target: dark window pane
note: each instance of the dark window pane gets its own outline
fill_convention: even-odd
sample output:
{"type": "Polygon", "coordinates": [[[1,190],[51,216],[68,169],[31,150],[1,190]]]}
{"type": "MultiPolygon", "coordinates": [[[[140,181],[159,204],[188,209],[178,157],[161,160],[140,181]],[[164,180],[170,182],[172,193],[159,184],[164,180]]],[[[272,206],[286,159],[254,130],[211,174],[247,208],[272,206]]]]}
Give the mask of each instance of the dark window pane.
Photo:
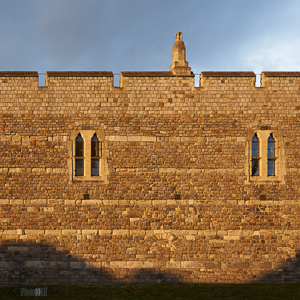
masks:
{"type": "Polygon", "coordinates": [[[75,162],[75,176],[84,176],[84,160],[76,159],[75,162]]]}
{"type": "Polygon", "coordinates": [[[259,157],[259,141],[256,134],[255,134],[252,140],[252,157],[259,157]]]}
{"type": "Polygon", "coordinates": [[[252,176],[259,176],[259,160],[252,160],[252,176]]]}
{"type": "Polygon", "coordinates": [[[93,142],[97,142],[98,140],[96,133],[95,133],[92,138],[91,141],[93,142]]]}
{"type": "Polygon", "coordinates": [[[99,176],[99,160],[92,159],[91,162],[91,176],[99,176]]]}
{"type": "Polygon", "coordinates": [[[259,145],[256,141],[255,143],[252,143],[252,157],[259,157],[259,148],[258,150],[259,145]]]}
{"type": "Polygon", "coordinates": [[[97,134],[94,134],[91,140],[91,157],[99,157],[99,141],[96,135],[97,134]]]}
{"type": "Polygon", "coordinates": [[[268,139],[268,157],[275,157],[275,140],[272,135],[272,133],[268,139]]]}
{"type": "Polygon", "coordinates": [[[275,176],[275,160],[268,160],[268,176],[275,176]]]}
{"type": "Polygon", "coordinates": [[[75,142],[75,157],[83,157],[84,155],[84,142],[80,134],[79,134],[76,139],[75,142]]]}

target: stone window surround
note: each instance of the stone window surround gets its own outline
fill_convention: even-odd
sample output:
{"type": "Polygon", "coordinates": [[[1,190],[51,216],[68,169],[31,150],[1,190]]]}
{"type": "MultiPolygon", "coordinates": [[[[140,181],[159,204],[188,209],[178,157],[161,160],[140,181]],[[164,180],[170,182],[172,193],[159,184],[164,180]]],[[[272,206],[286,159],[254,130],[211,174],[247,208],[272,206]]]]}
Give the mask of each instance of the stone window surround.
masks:
{"type": "Polygon", "coordinates": [[[265,184],[276,182],[284,183],[284,177],[286,174],[285,161],[284,140],[283,142],[282,130],[255,130],[251,129],[253,130],[248,130],[246,146],[246,163],[245,170],[247,177],[246,183],[256,183],[265,184]],[[275,165],[275,176],[268,176],[267,174],[268,170],[267,165],[268,159],[267,155],[268,151],[268,139],[271,133],[272,133],[275,140],[275,158],[276,156],[275,165]],[[256,132],[259,142],[259,153],[260,157],[259,164],[259,176],[251,176],[252,160],[252,139],[256,132]]]}
{"type": "Polygon", "coordinates": [[[70,176],[69,178],[70,182],[95,181],[104,181],[104,183],[108,184],[108,178],[107,180],[108,171],[108,167],[107,160],[109,152],[108,149],[108,143],[105,139],[105,134],[104,130],[100,129],[96,129],[94,130],[72,130],[70,138],[70,142],[68,146],[68,151],[69,155],[68,166],[70,176]],[[95,132],[102,145],[102,155],[99,159],[99,176],[91,176],[91,140],[95,132]],[[84,176],[75,176],[75,140],[79,133],[80,133],[84,141],[84,176]]]}

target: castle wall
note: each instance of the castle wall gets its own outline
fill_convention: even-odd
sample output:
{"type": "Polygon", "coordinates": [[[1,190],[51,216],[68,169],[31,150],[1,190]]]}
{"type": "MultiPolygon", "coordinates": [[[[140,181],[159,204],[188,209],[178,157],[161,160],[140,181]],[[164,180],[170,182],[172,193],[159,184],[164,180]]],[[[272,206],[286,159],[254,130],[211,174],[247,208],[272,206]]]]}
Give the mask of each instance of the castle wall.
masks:
{"type": "Polygon", "coordinates": [[[262,74],[262,88],[255,87],[255,75],[251,72],[202,72],[200,88],[194,88],[194,75],[175,76],[170,72],[122,72],[120,87],[113,87],[113,74],[109,72],[47,72],[46,87],[39,87],[37,72],[0,72],[0,242],[0,259],[1,285],[121,282],[299,282],[298,264],[299,250],[299,124],[299,72],[266,72],[262,74]],[[72,181],[72,131],[101,130],[105,136],[105,156],[107,160],[107,181],[72,181]],[[249,131],[266,129],[281,132],[280,179],[268,182],[252,181],[249,175],[249,131]],[[84,200],[84,194],[89,194],[89,200],[84,200]]]}

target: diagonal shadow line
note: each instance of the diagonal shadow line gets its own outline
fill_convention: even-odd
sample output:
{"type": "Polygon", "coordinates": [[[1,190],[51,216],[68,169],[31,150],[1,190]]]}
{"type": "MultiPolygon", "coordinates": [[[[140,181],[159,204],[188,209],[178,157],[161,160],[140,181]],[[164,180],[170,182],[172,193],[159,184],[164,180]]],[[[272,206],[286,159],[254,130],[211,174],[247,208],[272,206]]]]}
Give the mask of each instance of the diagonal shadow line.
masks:
{"type": "Polygon", "coordinates": [[[300,251],[295,252],[297,253],[295,258],[289,258],[284,262],[277,266],[276,269],[261,276],[252,281],[251,283],[299,283],[300,281],[300,251]]]}

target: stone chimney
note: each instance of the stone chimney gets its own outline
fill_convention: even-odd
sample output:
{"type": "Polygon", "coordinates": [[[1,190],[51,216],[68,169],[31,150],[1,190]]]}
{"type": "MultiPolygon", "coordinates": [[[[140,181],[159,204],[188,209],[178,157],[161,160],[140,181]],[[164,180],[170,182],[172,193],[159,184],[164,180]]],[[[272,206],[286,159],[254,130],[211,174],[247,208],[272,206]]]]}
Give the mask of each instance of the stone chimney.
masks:
{"type": "Polygon", "coordinates": [[[185,59],[185,45],[183,41],[182,40],[182,34],[183,33],[179,32],[176,35],[175,42],[173,46],[172,53],[172,64],[170,67],[170,72],[171,72],[175,75],[192,75],[191,69],[188,65],[188,63],[185,59]]]}

